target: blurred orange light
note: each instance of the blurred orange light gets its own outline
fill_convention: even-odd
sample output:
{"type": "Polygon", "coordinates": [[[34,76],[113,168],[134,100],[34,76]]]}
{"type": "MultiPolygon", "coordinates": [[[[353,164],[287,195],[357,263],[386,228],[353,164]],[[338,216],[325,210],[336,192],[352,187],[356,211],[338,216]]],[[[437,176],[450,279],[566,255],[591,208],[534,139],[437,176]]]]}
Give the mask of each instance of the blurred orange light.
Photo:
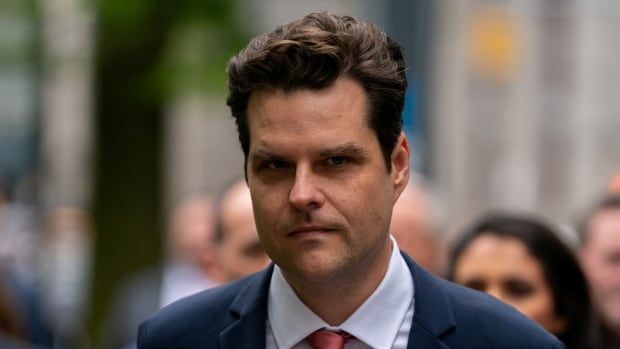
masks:
{"type": "Polygon", "coordinates": [[[473,13],[469,35],[469,42],[472,62],[476,71],[483,77],[496,82],[506,82],[514,75],[517,65],[519,42],[518,31],[513,20],[512,21],[506,10],[499,8],[492,7],[473,13]]]}

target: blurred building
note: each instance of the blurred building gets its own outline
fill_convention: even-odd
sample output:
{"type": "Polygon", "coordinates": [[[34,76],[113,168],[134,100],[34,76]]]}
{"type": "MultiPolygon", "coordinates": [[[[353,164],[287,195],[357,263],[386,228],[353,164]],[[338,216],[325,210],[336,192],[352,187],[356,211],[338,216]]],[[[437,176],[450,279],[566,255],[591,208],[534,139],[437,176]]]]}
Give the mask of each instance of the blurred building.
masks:
{"type": "Polygon", "coordinates": [[[516,1],[444,1],[437,2],[433,56],[433,85],[429,93],[433,104],[430,110],[432,175],[438,188],[442,191],[447,214],[451,221],[464,221],[490,208],[505,208],[539,212],[564,221],[570,221],[574,214],[605,189],[609,179],[620,165],[620,123],[618,99],[620,95],[618,84],[620,71],[615,67],[620,55],[620,43],[616,37],[620,29],[620,4],[615,1],[540,1],[536,0],[516,1]]]}
{"type": "MultiPolygon", "coordinates": [[[[571,222],[574,215],[605,189],[609,179],[620,167],[620,118],[616,101],[619,97],[617,61],[620,55],[620,45],[614,38],[620,26],[620,5],[616,1],[554,0],[473,0],[407,1],[393,0],[379,3],[370,1],[321,1],[309,3],[278,0],[239,1],[236,7],[238,19],[254,34],[262,33],[276,25],[296,18],[308,12],[324,9],[368,19],[382,25],[405,49],[410,87],[405,110],[405,127],[413,147],[412,165],[426,175],[439,194],[444,220],[449,227],[454,227],[491,208],[535,211],[565,222],[571,222]]],[[[191,174],[204,173],[208,176],[218,176],[209,161],[193,161],[201,156],[189,142],[201,143],[201,149],[216,149],[217,158],[225,154],[221,173],[227,172],[242,160],[234,139],[235,131],[227,111],[217,99],[194,101],[186,106],[202,104],[203,113],[194,107],[176,108],[174,114],[186,114],[186,122],[176,116],[171,119],[177,130],[192,128],[189,115],[211,115],[199,121],[209,129],[222,127],[223,132],[209,133],[209,138],[187,132],[171,137],[173,152],[185,155],[169,157],[186,160],[186,165],[173,168],[187,174],[182,182],[187,184],[191,174]]]]}

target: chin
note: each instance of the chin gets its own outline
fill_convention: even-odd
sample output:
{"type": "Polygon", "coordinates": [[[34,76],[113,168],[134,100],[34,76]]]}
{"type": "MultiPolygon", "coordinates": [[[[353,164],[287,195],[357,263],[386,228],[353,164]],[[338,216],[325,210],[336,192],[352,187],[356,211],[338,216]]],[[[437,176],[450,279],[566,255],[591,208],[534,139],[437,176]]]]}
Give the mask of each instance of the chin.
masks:
{"type": "Polygon", "coordinates": [[[287,271],[294,274],[301,279],[308,282],[323,282],[331,280],[341,275],[343,270],[346,269],[344,261],[339,258],[337,259],[332,256],[322,256],[319,254],[311,254],[313,255],[302,256],[302,258],[298,257],[287,271]]]}

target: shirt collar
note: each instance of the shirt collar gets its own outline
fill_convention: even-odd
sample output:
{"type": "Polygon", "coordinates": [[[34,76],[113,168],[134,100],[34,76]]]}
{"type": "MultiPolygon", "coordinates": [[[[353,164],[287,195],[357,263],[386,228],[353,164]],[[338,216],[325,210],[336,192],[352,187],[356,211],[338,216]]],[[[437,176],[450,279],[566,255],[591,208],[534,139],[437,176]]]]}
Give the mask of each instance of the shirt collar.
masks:
{"type": "Polygon", "coordinates": [[[376,348],[384,348],[391,347],[406,314],[410,307],[413,300],[414,292],[413,278],[404,260],[400,254],[396,241],[391,237],[393,247],[387,271],[383,279],[377,288],[365,302],[346,320],[337,328],[331,327],[309,309],[297,296],[283,276],[279,266],[275,266],[269,289],[268,310],[268,318],[277,347],[289,349],[315,331],[322,328],[344,330],[371,347],[376,348]],[[403,303],[403,299],[409,300],[403,303]]]}

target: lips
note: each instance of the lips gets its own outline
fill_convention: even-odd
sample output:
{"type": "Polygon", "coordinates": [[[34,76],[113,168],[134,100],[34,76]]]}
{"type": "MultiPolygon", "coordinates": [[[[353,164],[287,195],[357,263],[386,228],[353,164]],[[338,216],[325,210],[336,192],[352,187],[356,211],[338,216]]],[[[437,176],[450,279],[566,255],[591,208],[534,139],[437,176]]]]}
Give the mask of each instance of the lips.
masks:
{"type": "Polygon", "coordinates": [[[331,232],[335,230],[335,229],[323,226],[316,226],[312,225],[314,226],[304,226],[293,229],[290,233],[286,235],[290,237],[295,236],[308,236],[326,234],[331,232]]]}

